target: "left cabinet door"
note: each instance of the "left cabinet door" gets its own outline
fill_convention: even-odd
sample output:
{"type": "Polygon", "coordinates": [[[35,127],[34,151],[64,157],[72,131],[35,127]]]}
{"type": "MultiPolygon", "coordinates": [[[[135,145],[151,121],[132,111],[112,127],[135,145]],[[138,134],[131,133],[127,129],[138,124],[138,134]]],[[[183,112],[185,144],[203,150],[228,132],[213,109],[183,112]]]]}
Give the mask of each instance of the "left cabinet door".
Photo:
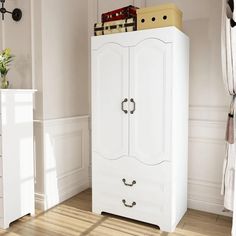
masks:
{"type": "Polygon", "coordinates": [[[128,104],[128,96],[129,74],[128,65],[129,53],[128,48],[126,48],[114,43],[107,43],[97,50],[92,50],[92,151],[102,157],[108,159],[118,159],[128,155],[128,123],[129,119],[128,104]]]}

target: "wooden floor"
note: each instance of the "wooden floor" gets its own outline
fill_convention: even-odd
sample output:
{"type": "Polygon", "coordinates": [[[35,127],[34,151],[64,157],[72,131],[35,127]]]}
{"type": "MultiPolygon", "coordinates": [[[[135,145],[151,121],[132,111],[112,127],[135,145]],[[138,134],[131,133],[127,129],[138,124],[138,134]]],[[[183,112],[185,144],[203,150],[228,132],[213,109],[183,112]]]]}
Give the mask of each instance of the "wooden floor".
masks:
{"type": "Polygon", "coordinates": [[[104,216],[96,215],[91,213],[91,190],[88,190],[61,204],[47,212],[43,213],[38,212],[34,218],[27,216],[11,224],[11,227],[5,231],[0,231],[0,235],[9,236],[87,236],[85,235],[94,236],[154,236],[158,235],[193,236],[229,236],[231,229],[231,218],[216,215],[192,210],[188,211],[178,226],[175,233],[168,234],[164,232],[160,232],[157,227],[150,225],[134,221],[108,215],[104,216]]]}

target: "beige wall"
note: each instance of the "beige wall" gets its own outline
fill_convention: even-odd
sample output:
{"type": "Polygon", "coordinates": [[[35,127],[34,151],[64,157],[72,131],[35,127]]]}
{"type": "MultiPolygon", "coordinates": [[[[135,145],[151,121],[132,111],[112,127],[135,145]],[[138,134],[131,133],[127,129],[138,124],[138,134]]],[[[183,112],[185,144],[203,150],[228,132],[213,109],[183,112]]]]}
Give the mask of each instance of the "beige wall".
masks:
{"type": "MultiPolygon", "coordinates": [[[[31,0],[32,24],[32,46],[33,84],[38,91],[36,97],[36,102],[35,119],[39,121],[35,124],[36,156],[36,201],[38,206],[45,209],[79,192],[80,186],[85,186],[88,182],[88,178],[75,179],[80,175],[79,170],[76,172],[73,168],[68,170],[67,160],[79,161],[84,158],[88,159],[88,150],[80,150],[80,145],[71,147],[69,153],[67,145],[78,139],[77,128],[73,123],[76,118],[78,127],[82,126],[80,116],[89,114],[88,77],[88,34],[87,27],[88,11],[87,2],[82,0],[72,0],[68,1],[58,0],[31,0]],[[47,164],[50,158],[54,160],[55,164],[55,170],[54,181],[58,185],[61,179],[58,169],[65,172],[65,177],[75,181],[73,186],[71,182],[67,187],[60,183],[60,188],[52,195],[62,196],[54,202],[49,204],[48,200],[54,197],[47,191],[47,187],[50,182],[47,164]],[[55,134],[58,130],[62,130],[60,136],[63,141],[63,145],[59,146],[54,140],[55,134]],[[67,154],[63,160],[59,160],[58,152],[66,152],[67,154]],[[65,128],[65,123],[68,126],[73,126],[69,133],[65,128]],[[54,132],[49,132],[47,126],[54,132]]],[[[89,168],[85,165],[86,161],[83,161],[83,176],[88,176],[89,168]]],[[[88,141],[83,139],[84,145],[88,145],[88,141]]]]}
{"type": "Polygon", "coordinates": [[[75,116],[88,114],[88,56],[87,15],[87,5],[86,1],[80,0],[72,0],[68,1],[60,0],[48,0],[42,2],[42,61],[43,75],[44,119],[51,119],[75,116]]]}
{"type": "Polygon", "coordinates": [[[35,10],[33,16],[36,21],[33,28],[34,34],[33,38],[35,51],[34,58],[37,65],[35,69],[37,72],[35,79],[36,88],[43,91],[40,97],[43,104],[43,110],[36,112],[38,118],[51,119],[71,117],[88,114],[88,62],[87,20],[87,3],[81,0],[70,0],[70,3],[60,0],[48,0],[46,1],[41,1],[41,15],[39,15],[38,9],[39,1],[33,5],[35,10]]]}
{"type": "Polygon", "coordinates": [[[7,10],[11,11],[17,7],[22,9],[23,13],[23,19],[19,22],[14,22],[10,14],[5,14],[5,20],[0,25],[0,50],[1,50],[7,47],[11,48],[12,52],[15,56],[14,62],[13,62],[10,70],[8,76],[10,83],[11,88],[32,88],[31,65],[31,34],[30,27],[31,21],[30,4],[29,0],[20,1],[18,0],[12,1],[6,1],[6,6],[7,10]]]}
{"type": "Polygon", "coordinates": [[[11,88],[38,88],[35,117],[37,119],[49,119],[69,117],[88,114],[89,113],[88,94],[88,33],[87,11],[88,12],[87,2],[82,0],[70,0],[69,5],[67,1],[59,0],[25,0],[23,1],[17,0],[6,1],[6,8],[12,10],[17,7],[21,8],[23,12],[23,16],[21,22],[16,22],[12,20],[11,15],[6,14],[5,21],[0,26],[0,50],[7,47],[11,48],[15,58],[8,76],[11,84],[11,88]]]}
{"type": "MultiPolygon", "coordinates": [[[[191,0],[173,0],[170,2],[176,3],[179,8],[183,11],[184,30],[191,40],[190,63],[190,105],[193,106],[225,106],[227,103],[227,99],[223,84],[221,77],[221,67],[220,44],[221,13],[221,0],[197,0],[199,1],[191,0]]],[[[147,0],[146,3],[149,6],[167,2],[164,0],[147,0]]]]}

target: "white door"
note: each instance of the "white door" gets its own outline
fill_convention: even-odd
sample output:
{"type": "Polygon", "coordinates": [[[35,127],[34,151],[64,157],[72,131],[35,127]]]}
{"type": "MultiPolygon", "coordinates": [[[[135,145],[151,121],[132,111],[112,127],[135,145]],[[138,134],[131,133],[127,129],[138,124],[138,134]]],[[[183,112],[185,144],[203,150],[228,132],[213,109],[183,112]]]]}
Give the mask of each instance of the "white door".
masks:
{"type": "Polygon", "coordinates": [[[131,112],[130,117],[130,156],[134,157],[143,163],[149,165],[156,165],[170,158],[171,138],[171,73],[171,44],[159,40],[154,38],[150,38],[143,41],[134,47],[130,48],[130,97],[131,101],[130,108],[136,111],[131,112]]]}
{"type": "Polygon", "coordinates": [[[128,66],[129,65],[128,60],[128,48],[126,48],[114,43],[106,43],[104,46],[97,50],[93,50],[92,55],[92,138],[92,151],[104,158],[109,159],[118,159],[128,154],[128,123],[129,119],[128,106],[128,85],[129,81],[128,66]]]}

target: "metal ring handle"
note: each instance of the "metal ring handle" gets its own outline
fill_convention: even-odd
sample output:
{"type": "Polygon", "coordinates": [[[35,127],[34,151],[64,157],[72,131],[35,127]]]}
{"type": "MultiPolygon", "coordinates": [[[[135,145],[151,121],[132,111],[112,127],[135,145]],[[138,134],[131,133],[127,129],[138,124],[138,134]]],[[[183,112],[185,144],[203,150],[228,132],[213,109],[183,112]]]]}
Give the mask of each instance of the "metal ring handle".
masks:
{"type": "Polygon", "coordinates": [[[122,101],[121,105],[121,109],[126,115],[128,112],[128,110],[125,110],[124,107],[124,103],[128,102],[128,99],[126,98],[122,101]]]}
{"type": "Polygon", "coordinates": [[[136,184],[136,181],[134,179],[131,184],[126,183],[126,179],[122,179],[123,183],[127,186],[130,186],[131,187],[136,184]]]}
{"type": "Polygon", "coordinates": [[[127,204],[126,205],[126,200],[124,198],[122,201],[125,207],[131,208],[135,206],[136,204],[136,202],[133,202],[131,205],[127,204]]]}
{"type": "Polygon", "coordinates": [[[133,110],[129,113],[133,114],[134,114],[134,113],[136,110],[136,104],[133,98],[132,99],[131,97],[130,102],[133,103],[133,110]]]}

